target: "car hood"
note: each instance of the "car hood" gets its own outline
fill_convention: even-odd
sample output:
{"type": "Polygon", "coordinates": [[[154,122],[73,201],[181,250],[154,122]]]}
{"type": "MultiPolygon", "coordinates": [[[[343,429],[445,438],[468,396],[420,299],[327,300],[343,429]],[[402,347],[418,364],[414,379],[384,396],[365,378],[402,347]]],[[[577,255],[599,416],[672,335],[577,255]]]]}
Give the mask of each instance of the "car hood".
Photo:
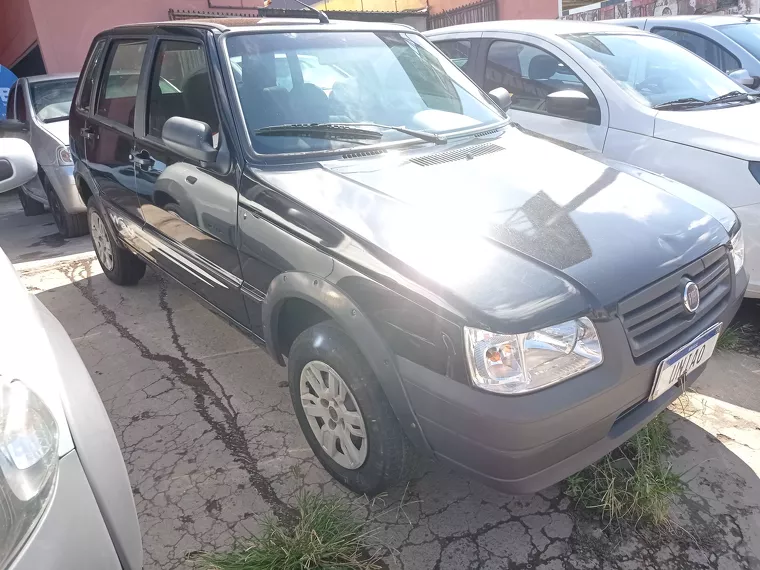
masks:
{"type": "Polygon", "coordinates": [[[750,161],[760,160],[760,144],[756,134],[760,127],[760,102],[752,104],[737,105],[721,108],[698,109],[687,111],[659,111],[656,117],[654,135],[657,138],[706,150],[750,161]]]}
{"type": "Polygon", "coordinates": [[[0,383],[16,379],[20,380],[42,400],[52,413],[56,420],[59,432],[59,456],[63,456],[74,448],[73,440],[67,422],[61,397],[64,384],[63,377],[65,370],[61,369],[50,344],[48,332],[45,325],[47,309],[28,292],[19,280],[11,262],[0,248],[0,312],[3,316],[3,326],[0,326],[0,383]]]}
{"type": "Polygon", "coordinates": [[[69,120],[62,120],[46,123],[40,123],[43,130],[48,133],[56,139],[63,145],[68,146],[69,144],[69,120]]]}
{"type": "Polygon", "coordinates": [[[376,159],[325,162],[318,168],[284,171],[259,171],[255,174],[264,182],[286,193],[475,307],[493,316],[509,320],[529,306],[557,308],[564,304],[569,311],[609,308],[629,294],[705,254],[709,250],[729,240],[725,226],[706,210],[727,208],[712,200],[699,207],[685,198],[608,165],[510,128],[494,140],[423,151],[413,155],[388,153],[376,159]]]}

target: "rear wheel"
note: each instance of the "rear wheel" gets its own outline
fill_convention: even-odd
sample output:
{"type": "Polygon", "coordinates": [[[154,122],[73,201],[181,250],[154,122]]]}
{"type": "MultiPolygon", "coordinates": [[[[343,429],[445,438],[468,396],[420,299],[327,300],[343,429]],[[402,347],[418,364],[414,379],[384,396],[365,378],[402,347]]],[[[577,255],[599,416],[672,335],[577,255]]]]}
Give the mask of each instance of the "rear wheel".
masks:
{"type": "Polygon", "coordinates": [[[67,212],[56,192],[47,179],[43,179],[43,184],[49,203],[51,212],[61,235],[66,238],[70,238],[85,235],[88,231],[88,220],[86,212],[72,214],[67,212]]]}
{"type": "Polygon", "coordinates": [[[43,204],[29,197],[22,188],[18,188],[17,193],[18,191],[19,200],[22,206],[24,213],[27,217],[40,215],[44,213],[45,209],[43,204]]]}
{"type": "Polygon", "coordinates": [[[406,437],[375,375],[354,343],[334,321],[324,321],[309,328],[299,335],[292,344],[288,358],[288,372],[291,397],[300,426],[310,446],[326,470],[341,483],[355,492],[375,495],[407,478],[414,466],[416,454],[411,443],[406,437]]]}
{"type": "Polygon", "coordinates": [[[91,198],[88,204],[87,216],[89,220],[89,227],[94,249],[105,275],[113,282],[120,285],[135,285],[145,275],[146,264],[131,252],[122,247],[114,241],[109,233],[101,216],[94,204],[94,198],[91,198]]]}

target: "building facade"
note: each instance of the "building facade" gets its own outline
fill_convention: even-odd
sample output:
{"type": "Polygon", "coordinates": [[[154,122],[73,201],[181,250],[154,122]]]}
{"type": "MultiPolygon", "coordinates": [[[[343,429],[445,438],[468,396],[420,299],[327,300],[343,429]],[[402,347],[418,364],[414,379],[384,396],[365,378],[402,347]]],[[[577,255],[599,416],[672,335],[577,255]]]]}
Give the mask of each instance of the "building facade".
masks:
{"type": "Polygon", "coordinates": [[[705,14],[757,14],[760,10],[760,0],[606,0],[564,11],[563,18],[590,21],[636,17],[705,14]]]}

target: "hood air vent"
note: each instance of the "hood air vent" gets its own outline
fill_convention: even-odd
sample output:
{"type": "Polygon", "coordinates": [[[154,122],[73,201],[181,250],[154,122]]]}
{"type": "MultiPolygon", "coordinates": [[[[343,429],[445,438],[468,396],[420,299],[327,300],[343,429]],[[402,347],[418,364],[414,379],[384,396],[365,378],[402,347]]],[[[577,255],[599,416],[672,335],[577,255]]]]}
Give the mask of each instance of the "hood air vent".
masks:
{"type": "Polygon", "coordinates": [[[342,155],[342,158],[347,159],[358,158],[379,155],[384,154],[386,151],[382,149],[377,149],[375,150],[359,151],[346,153],[342,155]]]}
{"type": "Polygon", "coordinates": [[[409,161],[422,166],[429,166],[462,160],[470,160],[476,157],[504,150],[503,147],[490,143],[484,143],[460,149],[452,150],[428,155],[412,159],[409,161]]]}

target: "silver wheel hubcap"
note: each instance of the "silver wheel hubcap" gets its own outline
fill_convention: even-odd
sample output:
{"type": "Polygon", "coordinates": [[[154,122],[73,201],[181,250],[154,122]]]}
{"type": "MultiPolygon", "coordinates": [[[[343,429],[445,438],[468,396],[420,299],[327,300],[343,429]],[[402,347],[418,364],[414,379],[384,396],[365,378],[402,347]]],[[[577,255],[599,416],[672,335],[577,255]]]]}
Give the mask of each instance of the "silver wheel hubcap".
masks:
{"type": "Polygon", "coordinates": [[[95,211],[90,211],[90,231],[95,249],[99,260],[104,267],[110,271],[114,267],[113,250],[104,225],[99,215],[95,211]]]}
{"type": "Polygon", "coordinates": [[[353,470],[361,467],[366,460],[368,444],[366,428],[362,414],[351,391],[338,373],[323,361],[311,361],[303,368],[300,378],[300,388],[301,404],[313,433],[327,454],[342,467],[353,470]]]}

